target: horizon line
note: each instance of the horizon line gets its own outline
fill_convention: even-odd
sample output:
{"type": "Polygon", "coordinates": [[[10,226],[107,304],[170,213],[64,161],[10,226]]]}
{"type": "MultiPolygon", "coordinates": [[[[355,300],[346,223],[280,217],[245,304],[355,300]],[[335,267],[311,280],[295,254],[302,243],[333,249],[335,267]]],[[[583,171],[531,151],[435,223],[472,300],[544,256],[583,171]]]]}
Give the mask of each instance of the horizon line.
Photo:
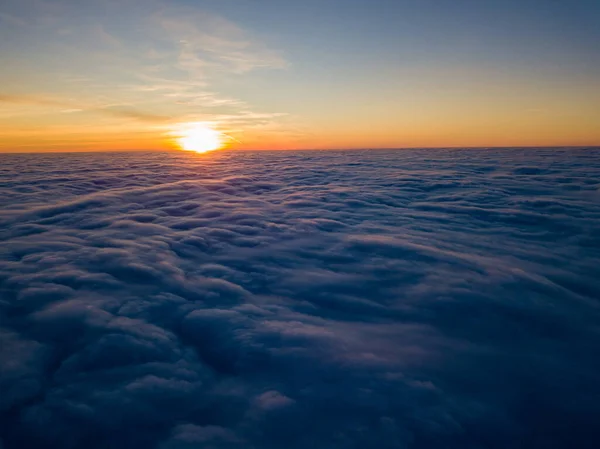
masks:
{"type": "Polygon", "coordinates": [[[229,152],[275,152],[298,151],[393,151],[416,150],[475,150],[498,149],[600,149],[600,144],[594,145],[531,145],[491,146],[434,146],[388,147],[320,148],[294,148],[272,149],[238,149],[226,148],[203,153],[178,149],[127,149],[105,150],[76,150],[42,151],[38,150],[28,151],[17,150],[13,151],[8,151],[0,150],[0,154],[76,154],[99,153],[173,153],[175,152],[180,153],[203,154],[229,152]]]}

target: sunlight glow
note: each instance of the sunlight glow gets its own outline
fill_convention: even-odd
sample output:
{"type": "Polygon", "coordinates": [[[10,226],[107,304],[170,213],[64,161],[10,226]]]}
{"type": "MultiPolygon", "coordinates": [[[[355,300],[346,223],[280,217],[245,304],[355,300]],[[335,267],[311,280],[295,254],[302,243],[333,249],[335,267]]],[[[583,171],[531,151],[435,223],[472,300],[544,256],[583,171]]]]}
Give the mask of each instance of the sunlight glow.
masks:
{"type": "Polygon", "coordinates": [[[220,149],[223,145],[223,137],[222,133],[210,127],[209,125],[201,123],[196,123],[185,129],[177,140],[177,142],[182,149],[199,153],[204,153],[220,149]]]}

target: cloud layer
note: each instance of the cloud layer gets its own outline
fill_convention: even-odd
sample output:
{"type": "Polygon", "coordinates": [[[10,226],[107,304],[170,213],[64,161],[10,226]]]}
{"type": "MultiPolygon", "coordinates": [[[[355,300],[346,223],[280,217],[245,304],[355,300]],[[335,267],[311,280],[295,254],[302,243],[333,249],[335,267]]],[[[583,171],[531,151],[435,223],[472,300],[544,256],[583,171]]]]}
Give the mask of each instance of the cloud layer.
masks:
{"type": "Polygon", "coordinates": [[[0,394],[0,446],[7,448],[234,448],[515,448],[592,448],[600,437],[595,421],[600,412],[598,373],[600,274],[600,151],[499,150],[475,151],[434,151],[372,152],[216,153],[205,156],[183,153],[146,154],[0,155],[0,394]]]}

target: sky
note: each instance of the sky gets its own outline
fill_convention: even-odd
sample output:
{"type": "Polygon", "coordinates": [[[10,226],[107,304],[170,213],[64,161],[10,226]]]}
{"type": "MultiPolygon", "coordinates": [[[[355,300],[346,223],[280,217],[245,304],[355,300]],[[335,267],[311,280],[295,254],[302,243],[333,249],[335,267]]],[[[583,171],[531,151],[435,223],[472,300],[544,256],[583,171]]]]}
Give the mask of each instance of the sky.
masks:
{"type": "Polygon", "coordinates": [[[600,5],[597,1],[515,0],[500,1],[450,0],[310,0],[289,2],[277,0],[56,0],[2,0],[0,7],[0,151],[161,150],[175,148],[182,130],[201,124],[224,133],[224,146],[236,149],[285,149],[528,146],[600,146],[600,5]]]}

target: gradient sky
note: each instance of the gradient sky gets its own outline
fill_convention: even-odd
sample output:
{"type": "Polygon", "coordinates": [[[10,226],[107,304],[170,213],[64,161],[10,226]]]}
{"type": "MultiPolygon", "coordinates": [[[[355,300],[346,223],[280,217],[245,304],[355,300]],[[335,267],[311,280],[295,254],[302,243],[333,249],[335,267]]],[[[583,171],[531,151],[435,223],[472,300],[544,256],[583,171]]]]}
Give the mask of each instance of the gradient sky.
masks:
{"type": "Polygon", "coordinates": [[[206,122],[233,137],[229,146],[249,149],[486,146],[600,145],[600,2],[592,1],[528,0],[524,1],[428,0],[172,0],[58,0],[2,0],[0,7],[0,151],[56,151],[173,148],[173,136],[190,122],[206,122]]]}

